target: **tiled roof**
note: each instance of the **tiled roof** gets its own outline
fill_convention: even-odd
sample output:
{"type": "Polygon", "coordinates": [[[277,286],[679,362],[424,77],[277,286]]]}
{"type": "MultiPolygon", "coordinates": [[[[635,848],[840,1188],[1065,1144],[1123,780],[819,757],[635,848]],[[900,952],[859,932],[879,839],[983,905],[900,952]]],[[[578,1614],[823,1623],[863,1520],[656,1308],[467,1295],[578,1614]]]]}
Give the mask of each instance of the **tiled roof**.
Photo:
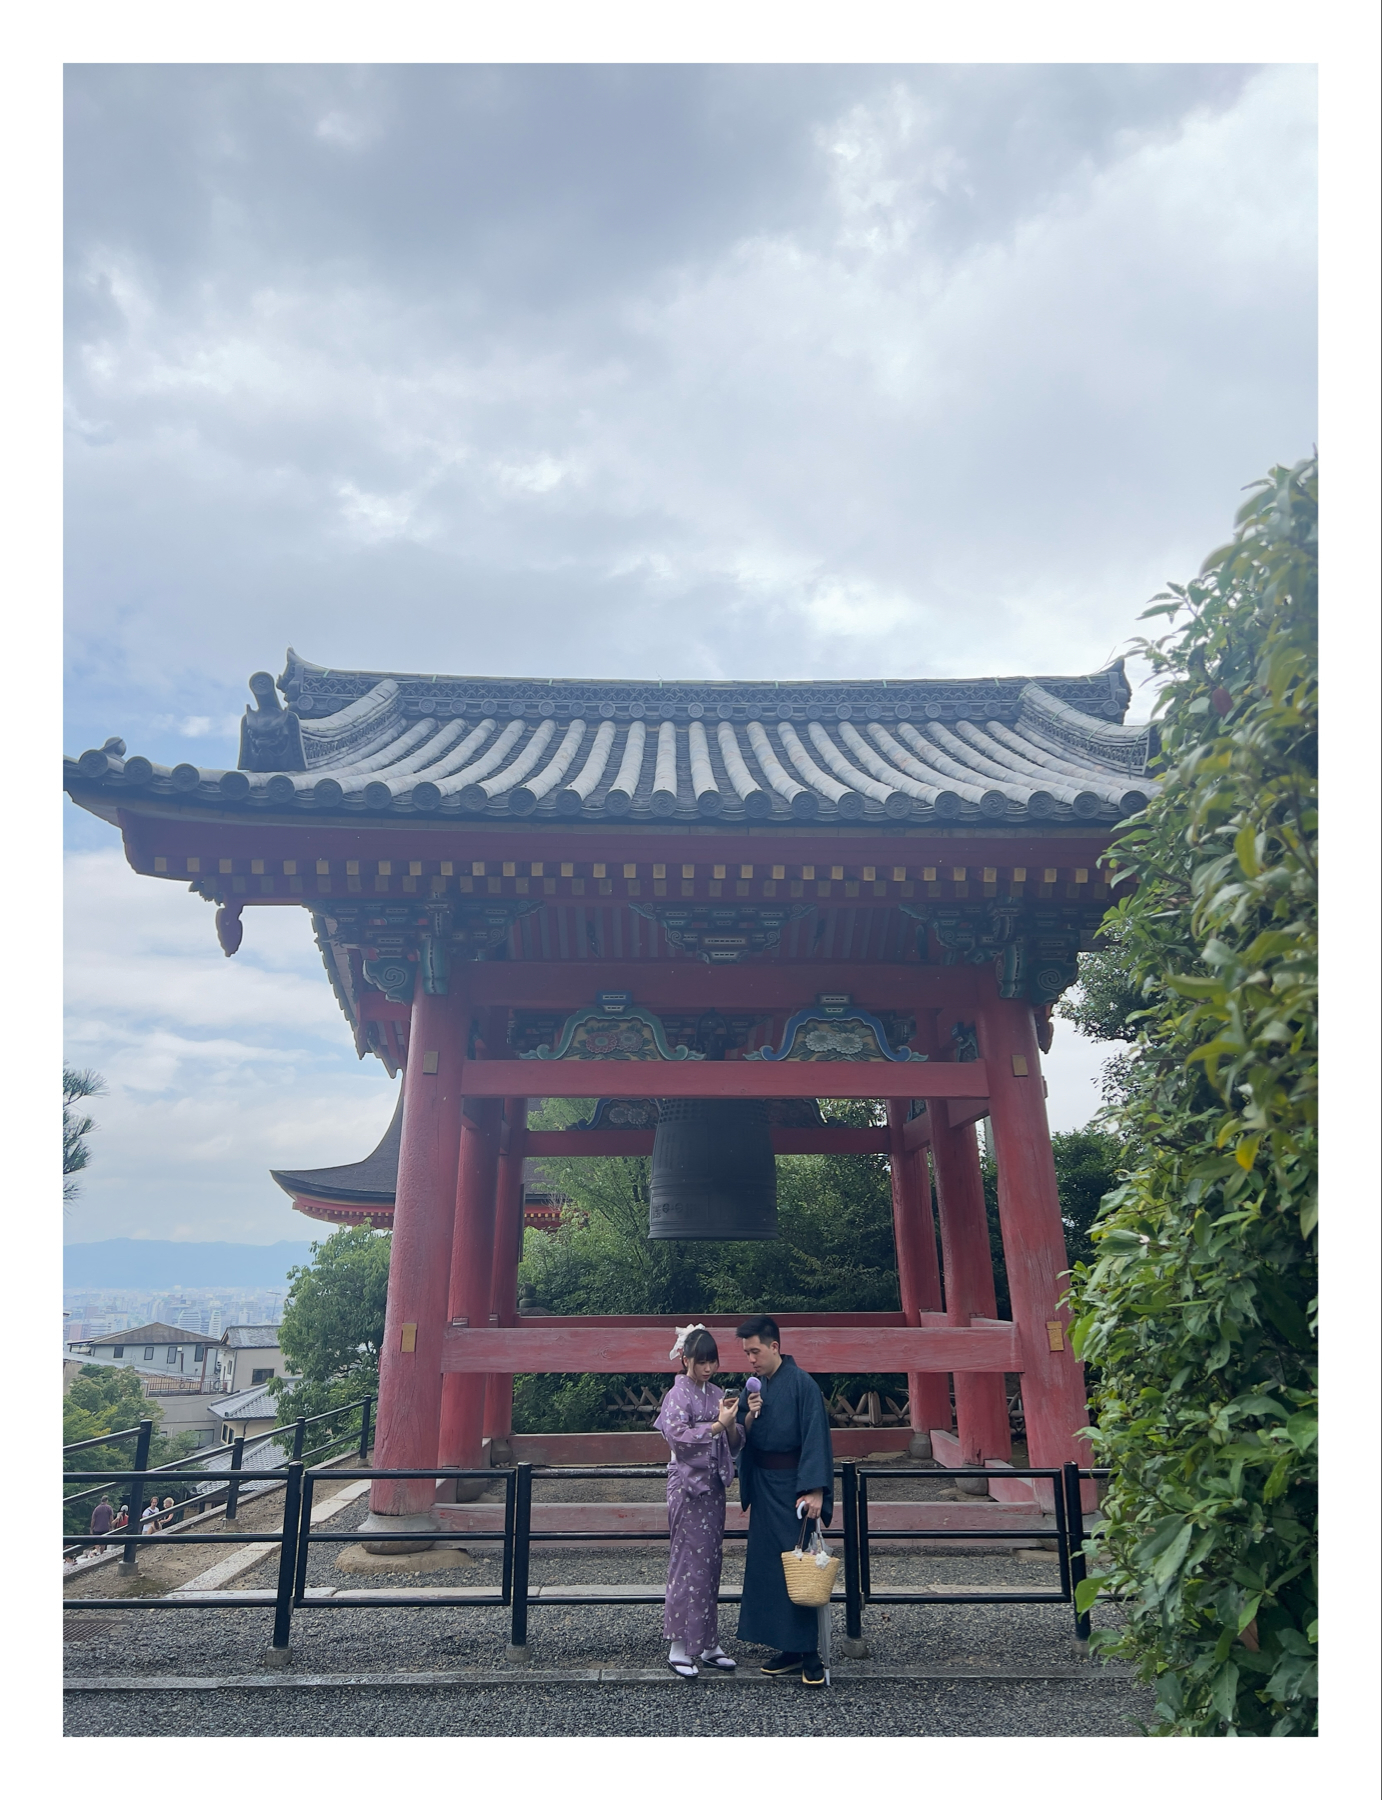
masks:
{"type": "Polygon", "coordinates": [[[367,1158],[353,1164],[307,1170],[269,1170],[273,1180],[296,1200],[337,1200],[364,1206],[377,1201],[381,1208],[392,1208],[395,1196],[402,1120],[403,1095],[401,1087],[391,1122],[380,1142],[367,1158]]]}
{"type": "Polygon", "coordinates": [[[224,1420],[273,1419],[277,1416],[277,1399],[269,1393],[266,1385],[262,1384],[235,1393],[209,1403],[207,1411],[224,1420]]]}
{"type": "Polygon", "coordinates": [[[152,1322],[147,1324],[88,1340],[92,1346],[193,1344],[219,1345],[221,1340],[161,1322],[152,1322]]]}
{"type": "MultiPolygon", "coordinates": [[[[288,1448],[270,1438],[243,1451],[241,1467],[245,1469],[271,1470],[283,1468],[288,1460],[288,1448]]],[[[207,1457],[202,1466],[206,1471],[222,1471],[230,1468],[232,1453],[228,1447],[225,1451],[207,1457]]],[[[247,1482],[241,1486],[240,1492],[243,1497],[264,1490],[270,1483],[247,1482]]],[[[219,1484],[212,1482],[203,1482],[198,1485],[199,1492],[213,1491],[219,1484]]]]}
{"type": "Polygon", "coordinates": [[[533,681],[339,671],[307,663],[290,650],[283,677],[251,676],[256,706],[245,711],[238,769],[158,766],[114,740],[65,764],[65,783],[78,799],[146,794],[227,814],[263,812],[345,816],[627,820],[631,824],[724,817],[728,821],[894,821],[1111,819],[1140,810],[1155,785],[1146,774],[1154,740],[1121,723],[1131,694],[1120,662],[1094,676],[849,682],[671,682],[533,681]]]}
{"type": "Polygon", "coordinates": [[[267,1324],[229,1326],[220,1341],[229,1348],[278,1348],[278,1327],[267,1324]]]}

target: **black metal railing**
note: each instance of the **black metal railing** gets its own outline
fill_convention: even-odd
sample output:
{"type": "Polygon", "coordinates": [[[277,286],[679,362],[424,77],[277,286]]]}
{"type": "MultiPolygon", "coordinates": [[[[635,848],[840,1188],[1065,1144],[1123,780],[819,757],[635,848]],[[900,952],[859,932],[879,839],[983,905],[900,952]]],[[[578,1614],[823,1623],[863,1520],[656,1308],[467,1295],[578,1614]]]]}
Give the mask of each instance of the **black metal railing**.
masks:
{"type": "MultiPolygon", "coordinates": [[[[227,1520],[235,1520],[243,1484],[256,1481],[270,1488],[285,1479],[286,1464],[303,1461],[307,1428],[359,1411],[359,1429],[337,1434],[307,1452],[315,1459],[347,1442],[356,1447],[361,1462],[368,1456],[371,1443],[375,1397],[371,1396],[255,1434],[238,1436],[229,1444],[209,1445],[187,1457],[149,1468],[148,1461],[154,1422],[146,1419],[134,1428],[64,1445],[64,1456],[89,1448],[106,1447],[131,1439],[136,1440],[132,1469],[106,1471],[96,1486],[64,1497],[67,1505],[130,1484],[128,1524],[118,1533],[64,1535],[64,1549],[88,1542],[112,1547],[123,1538],[122,1563],[134,1564],[139,1540],[145,1535],[144,1497],[149,1481],[156,1477],[173,1477],[181,1486],[197,1465],[230,1452],[229,1470],[201,1470],[212,1477],[212,1486],[161,1509],[153,1522],[160,1530],[180,1510],[195,1506],[201,1513],[224,1498],[227,1520]],[[240,1472],[246,1450],[273,1440],[290,1440],[285,1464],[240,1472]]],[[[93,1479],[90,1471],[64,1474],[64,1479],[93,1479]]]]}
{"type": "MultiPolygon", "coordinates": [[[[1066,1463],[1061,1468],[988,1471],[989,1478],[1052,1483],[1053,1526],[1023,1525],[996,1528],[943,1526],[908,1529],[887,1524],[874,1533],[869,1516],[869,1486],[877,1481],[930,1479],[953,1482],[960,1471],[950,1468],[919,1469],[897,1468],[862,1469],[852,1463],[844,1466],[844,1514],[854,1513],[854,1534],[857,1546],[859,1609],[868,1604],[904,1605],[909,1604],[1065,1604],[1073,1607],[1075,1636],[1082,1641],[1090,1637],[1090,1616],[1075,1605],[1075,1592],[1086,1573],[1086,1528],[1081,1491],[1082,1481],[1108,1479],[1110,1471],[1066,1463]],[[1057,1551],[1060,1587],[1055,1590],[952,1591],[940,1593],[917,1590],[872,1591],[871,1548],[874,1535],[886,1541],[1039,1541],[1052,1543],[1057,1551]]],[[[861,1635],[857,1620],[851,1619],[846,1630],[850,1637],[861,1635]]]]}
{"type": "MultiPolygon", "coordinates": [[[[284,1474],[284,1513],[278,1531],[179,1534],[179,1544],[277,1544],[279,1552],[275,1593],[196,1591],[172,1596],[64,1599],[64,1608],[107,1611],[254,1608],[274,1610],[273,1646],[286,1660],[294,1612],[332,1609],[486,1607],[510,1611],[510,1645],[521,1653],[527,1645],[529,1609],[545,1605],[644,1605],[661,1603],[645,1591],[534,1594],[529,1580],[532,1544],[667,1541],[668,1530],[532,1530],[533,1481],[666,1480],[666,1465],[535,1469],[531,1464],[481,1469],[308,1468],[296,1457],[284,1474]],[[497,1530],[472,1525],[431,1532],[332,1531],[311,1525],[315,1485],[357,1479],[473,1481],[504,1485],[503,1521],[497,1530]],[[314,1595],[307,1592],[308,1561],[313,1544],[403,1542],[427,1548],[451,1542],[501,1544],[502,1572],[499,1590],[383,1591],[314,1595]]],[[[1053,1524],[987,1528],[946,1525],[907,1529],[886,1522],[874,1530],[869,1517],[869,1488],[880,1480],[954,1480],[954,1469],[881,1468],[863,1471],[854,1461],[835,1466],[841,1504],[824,1536],[842,1542],[845,1585],[831,1600],[844,1608],[847,1639],[860,1640],[867,1605],[1070,1604],[1077,1638],[1089,1638],[1089,1616],[1075,1605],[1075,1591],[1085,1576],[1086,1531],[1081,1481],[1107,1478],[1110,1471],[1065,1464],[1062,1468],[1017,1470],[1007,1479],[1052,1483],[1053,1524]],[[872,1590],[871,1551],[874,1538],[884,1542],[938,1540],[967,1542],[1051,1541],[1057,1549],[1060,1577],[1058,1589],[984,1591],[872,1590]]],[[[263,1472],[231,1469],[225,1478],[233,1490],[263,1472]]],[[[68,1541],[101,1544],[109,1539],[87,1534],[68,1541]]],[[[748,1529],[731,1528],[725,1539],[747,1539],[748,1529]]],[[[91,1473],[75,1472],[64,1479],[91,1479],[91,1473]]]]}
{"type": "MultiPolygon", "coordinates": [[[[526,1543],[514,1504],[506,1504],[503,1531],[475,1529],[429,1532],[424,1539],[426,1547],[459,1539],[504,1541],[504,1581],[499,1595],[478,1594],[458,1588],[443,1596],[402,1593],[341,1597],[308,1596],[305,1591],[308,1554],[312,1543],[418,1542],[417,1532],[311,1532],[311,1494],[317,1481],[438,1479],[503,1479],[517,1490],[521,1470],[477,1469],[307,1469],[295,1459],[284,1472],[284,1513],[279,1530],[252,1532],[179,1533],[178,1545],[201,1544],[224,1546],[265,1543],[279,1546],[276,1590],[272,1596],[234,1591],[191,1591],[173,1595],[104,1598],[64,1597],[64,1610],[113,1611],[136,1610],[273,1609],[273,1649],[287,1655],[293,1610],[324,1607],[471,1606],[509,1607],[512,1602],[516,1552],[521,1544],[523,1577],[527,1575],[526,1543]]],[[[261,1476],[259,1470],[227,1475],[232,1485],[261,1476]]],[[[72,1537],[73,1542],[104,1543],[109,1539],[92,1533],[72,1537]]],[[[75,1472],[76,1479],[90,1479],[90,1472],[75,1472]]]]}

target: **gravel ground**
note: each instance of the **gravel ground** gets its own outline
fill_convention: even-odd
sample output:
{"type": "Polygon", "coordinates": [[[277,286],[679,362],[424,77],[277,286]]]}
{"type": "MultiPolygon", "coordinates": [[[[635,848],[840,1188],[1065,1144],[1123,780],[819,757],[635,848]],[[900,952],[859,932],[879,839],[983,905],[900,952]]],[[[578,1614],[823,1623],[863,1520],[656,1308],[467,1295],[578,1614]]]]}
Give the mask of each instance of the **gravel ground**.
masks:
{"type": "MultiPolygon", "coordinates": [[[[501,1608],[386,1612],[343,1609],[298,1612],[293,1625],[293,1669],[304,1673],[504,1668],[509,1615],[501,1608]]],[[[943,1663],[972,1669],[1084,1667],[1064,1606],[892,1606],[877,1604],[865,1610],[865,1634],[876,1669],[943,1663]]],[[[223,1673],[259,1671],[271,1627],[265,1612],[124,1613],[94,1638],[66,1646],[67,1673],[74,1675],[185,1673],[199,1668],[223,1673]]],[[[535,1668],[656,1667],[666,1658],[658,1605],[556,1605],[531,1608],[528,1639],[535,1668]]],[[[1021,1561],[1009,1553],[935,1552],[873,1557],[873,1586],[1052,1589],[1058,1580],[1054,1564],[1021,1561]]],[[[621,1583],[660,1585],[665,1577],[666,1553],[662,1546],[619,1552],[534,1547],[531,1584],[621,1583]]],[[[321,1544],[310,1552],[308,1586],[391,1589],[492,1586],[499,1581],[499,1556],[477,1555],[467,1567],[415,1574],[337,1572],[338,1546],[321,1544]]],[[[733,1637],[737,1607],[722,1608],[725,1648],[742,1662],[751,1663],[759,1649],[733,1637]]],[[[274,1585],[272,1560],[248,1572],[231,1586],[260,1589],[274,1585]]],[[[352,1530],[367,1509],[362,1497],[332,1524],[352,1530]]],[[[741,1582],[743,1559],[731,1549],[725,1560],[725,1585],[741,1582]]],[[[843,1608],[834,1613],[837,1640],[843,1631],[843,1608]]]]}
{"type": "MultiPolygon", "coordinates": [[[[66,1698],[69,1735],[370,1735],[467,1736],[697,1735],[748,1729],[762,1735],[1116,1736],[1133,1734],[1151,1712],[1147,1693],[1130,1680],[1040,1680],[1036,1672],[1088,1675],[1064,1606],[869,1606],[863,1624],[871,1658],[841,1666],[861,1675],[921,1667],[1008,1676],[1006,1680],[843,1681],[826,1693],[704,1678],[693,1688],[541,1684],[543,1671],[658,1668],[666,1661],[659,1605],[533,1606],[529,1616],[530,1674],[511,1688],[311,1689],[73,1693],[66,1698]]],[[[299,1611],[292,1634],[294,1674],[504,1671],[509,1614],[501,1608],[380,1610],[299,1611]]],[[[106,1615],[92,1635],[64,1646],[69,1677],[262,1674],[272,1624],[268,1612],[106,1615]]],[[[892,1587],[1053,1589],[1059,1583],[1054,1563],[941,1549],[873,1558],[874,1591],[892,1587]]],[[[534,1546],[531,1584],[663,1583],[666,1547],[616,1551],[534,1546]]],[[[377,1576],[336,1570],[336,1544],[312,1550],[308,1586],[391,1589],[493,1586],[500,1580],[497,1549],[458,1569],[399,1575],[385,1566],[377,1576]]],[[[537,1498],[651,1498],[655,1483],[540,1483],[537,1498]]],[[[735,1638],[736,1605],[721,1609],[724,1647],[749,1669],[767,1652],[735,1638]]],[[[274,1585],[277,1561],[271,1558],[230,1585],[260,1589],[274,1585]]],[[[367,1511],[364,1497],[333,1519],[331,1529],[353,1530],[367,1511]]],[[[742,1551],[729,1545],[725,1562],[725,1585],[742,1580],[742,1551]]],[[[842,1606],[833,1615],[837,1646],[844,1627],[842,1606]]]]}
{"type": "Polygon", "coordinates": [[[1152,1712],[1145,1692],[1127,1681],[1054,1682],[918,1682],[840,1685],[824,1691],[705,1682],[693,1690],[677,1687],[528,1686],[509,1690],[279,1690],[246,1693],[76,1694],[67,1696],[67,1736],[423,1737],[754,1736],[1135,1737],[1152,1712]]]}

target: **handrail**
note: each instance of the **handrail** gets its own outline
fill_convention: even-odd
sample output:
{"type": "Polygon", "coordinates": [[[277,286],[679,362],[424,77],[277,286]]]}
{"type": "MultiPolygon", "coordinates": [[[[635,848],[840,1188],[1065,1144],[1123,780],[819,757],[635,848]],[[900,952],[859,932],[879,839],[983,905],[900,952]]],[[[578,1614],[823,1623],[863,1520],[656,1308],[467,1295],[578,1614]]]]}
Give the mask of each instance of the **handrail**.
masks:
{"type": "MultiPolygon", "coordinates": [[[[281,1666],[291,1659],[290,1634],[294,1611],[332,1608],[498,1606],[509,1610],[512,1659],[526,1660],[528,1611],[532,1606],[585,1604],[653,1604],[660,1598],[643,1592],[583,1596],[529,1591],[530,1548],[533,1543],[574,1543],[620,1535],[616,1532],[532,1530],[533,1481],[548,1479],[626,1480],[664,1478],[666,1465],[549,1470],[525,1462],[502,1468],[307,1468],[299,1454],[284,1470],[284,1515],[278,1532],[179,1533],[179,1544],[279,1544],[279,1565],[274,1599],[232,1591],[182,1592],[169,1596],[65,1598],[64,1607],[92,1610],[272,1607],[275,1616],[270,1664],[281,1666]],[[433,1532],[312,1530],[312,1494],[317,1483],[354,1480],[475,1480],[503,1483],[505,1497],[501,1527],[463,1526],[433,1532]],[[308,1559],[313,1544],[405,1542],[428,1546],[457,1541],[501,1542],[504,1550],[500,1592],[469,1589],[308,1594],[308,1559]]],[[[1060,1557],[1059,1591],[872,1592],[870,1579],[868,1489],[872,1481],[893,1479],[954,1480],[951,1468],[870,1468],[845,1460],[831,1469],[842,1485],[839,1521],[835,1529],[844,1539],[844,1592],[831,1600],[844,1606],[847,1640],[861,1641],[863,1609],[869,1604],[1072,1604],[1076,1637],[1089,1638],[1089,1610],[1081,1611],[1076,1598],[1086,1562],[1081,1483],[1111,1478],[1112,1470],[1065,1464],[1059,1468],[1001,1471],[1001,1477],[1053,1481],[1053,1526],[904,1528],[881,1524],[876,1533],[881,1539],[1054,1540],[1060,1557]]],[[[232,1493],[264,1472],[234,1468],[223,1473],[232,1493]]],[[[110,1535],[78,1534],[69,1543],[108,1543],[110,1535]]],[[[127,1534],[125,1556],[131,1562],[137,1537],[127,1534]]],[[[634,1532],[641,1539],[663,1539],[666,1532],[634,1532]]],[[[137,1485],[157,1471],[139,1469],[137,1485]]],[[[726,1538],[746,1537],[746,1531],[730,1530],[726,1538]]],[[[128,1534],[140,1529],[132,1513],[128,1534]]]]}
{"type": "MultiPolygon", "coordinates": [[[[276,1426],[262,1433],[242,1434],[240,1441],[246,1447],[287,1435],[292,1436],[300,1426],[308,1426],[375,1403],[377,1396],[368,1396],[364,1399],[314,1415],[300,1416],[290,1424],[276,1426]]],[[[225,1454],[230,1445],[222,1443],[208,1446],[184,1458],[147,1468],[148,1474],[173,1472],[213,1456],[225,1454]]],[[[70,1451],[113,1443],[129,1437],[138,1437],[140,1428],[132,1428],[126,1431],[97,1438],[82,1440],[63,1446],[64,1455],[70,1451]]],[[[116,1469],[107,1471],[71,1472],[87,1479],[98,1475],[116,1480],[133,1472],[129,1469],[116,1469]]],[[[325,1445],[314,1446],[311,1455],[342,1439],[333,1438],[325,1445]]],[[[71,1500],[84,1497],[76,1494],[67,1498],[71,1500]]]]}
{"type": "Polygon", "coordinates": [[[63,1445],[64,1454],[73,1450],[112,1444],[139,1435],[140,1427],[133,1427],[119,1432],[109,1433],[63,1445]]]}
{"type": "MultiPolygon", "coordinates": [[[[149,1468],[145,1459],[153,1428],[152,1421],[142,1421],[138,1428],[64,1446],[64,1453],[135,1437],[138,1441],[133,1467],[99,1471],[63,1470],[63,1485],[73,1479],[94,1481],[95,1486],[64,1496],[64,1506],[107,1493],[127,1480],[131,1480],[130,1521],[120,1532],[109,1534],[126,1542],[124,1562],[134,1563],[136,1543],[146,1534],[143,1529],[143,1490],[149,1476],[175,1476],[180,1471],[207,1476],[211,1482],[201,1493],[175,1501],[175,1506],[201,1505],[225,1492],[229,1497],[231,1518],[244,1481],[256,1481],[275,1486],[285,1479],[283,1464],[240,1472],[240,1462],[246,1447],[290,1434],[293,1439],[290,1460],[302,1460],[302,1445],[307,1426],[359,1410],[362,1416],[358,1440],[362,1458],[368,1451],[372,1413],[378,1396],[369,1396],[313,1415],[300,1416],[291,1425],[277,1426],[267,1432],[236,1438],[232,1444],[209,1445],[185,1458],[149,1468]],[[197,1469],[193,1466],[230,1450],[231,1469],[197,1469]]],[[[311,1449],[307,1454],[316,1459],[356,1434],[337,1434],[311,1449]]],[[[63,1535],[64,1547],[83,1541],[79,1534],[63,1535]]]]}

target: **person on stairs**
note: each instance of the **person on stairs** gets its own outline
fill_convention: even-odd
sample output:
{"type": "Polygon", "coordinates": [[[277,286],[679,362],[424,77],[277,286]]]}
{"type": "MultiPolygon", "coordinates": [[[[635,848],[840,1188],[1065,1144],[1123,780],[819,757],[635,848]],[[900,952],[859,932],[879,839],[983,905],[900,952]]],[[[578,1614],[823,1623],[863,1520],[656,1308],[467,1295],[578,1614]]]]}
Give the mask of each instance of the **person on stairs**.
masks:
{"type": "Polygon", "coordinates": [[[733,1454],[742,1437],[736,1422],[737,1402],[711,1381],[718,1368],[718,1348],[712,1335],[700,1324],[680,1329],[668,1358],[682,1367],[664,1401],[654,1424],[670,1446],[667,1497],[670,1538],[663,1635],[670,1641],[669,1665],[681,1677],[694,1680],[702,1668],[733,1672],[736,1665],[719,1643],[718,1608],[727,1490],[736,1476],[733,1454]]]}

